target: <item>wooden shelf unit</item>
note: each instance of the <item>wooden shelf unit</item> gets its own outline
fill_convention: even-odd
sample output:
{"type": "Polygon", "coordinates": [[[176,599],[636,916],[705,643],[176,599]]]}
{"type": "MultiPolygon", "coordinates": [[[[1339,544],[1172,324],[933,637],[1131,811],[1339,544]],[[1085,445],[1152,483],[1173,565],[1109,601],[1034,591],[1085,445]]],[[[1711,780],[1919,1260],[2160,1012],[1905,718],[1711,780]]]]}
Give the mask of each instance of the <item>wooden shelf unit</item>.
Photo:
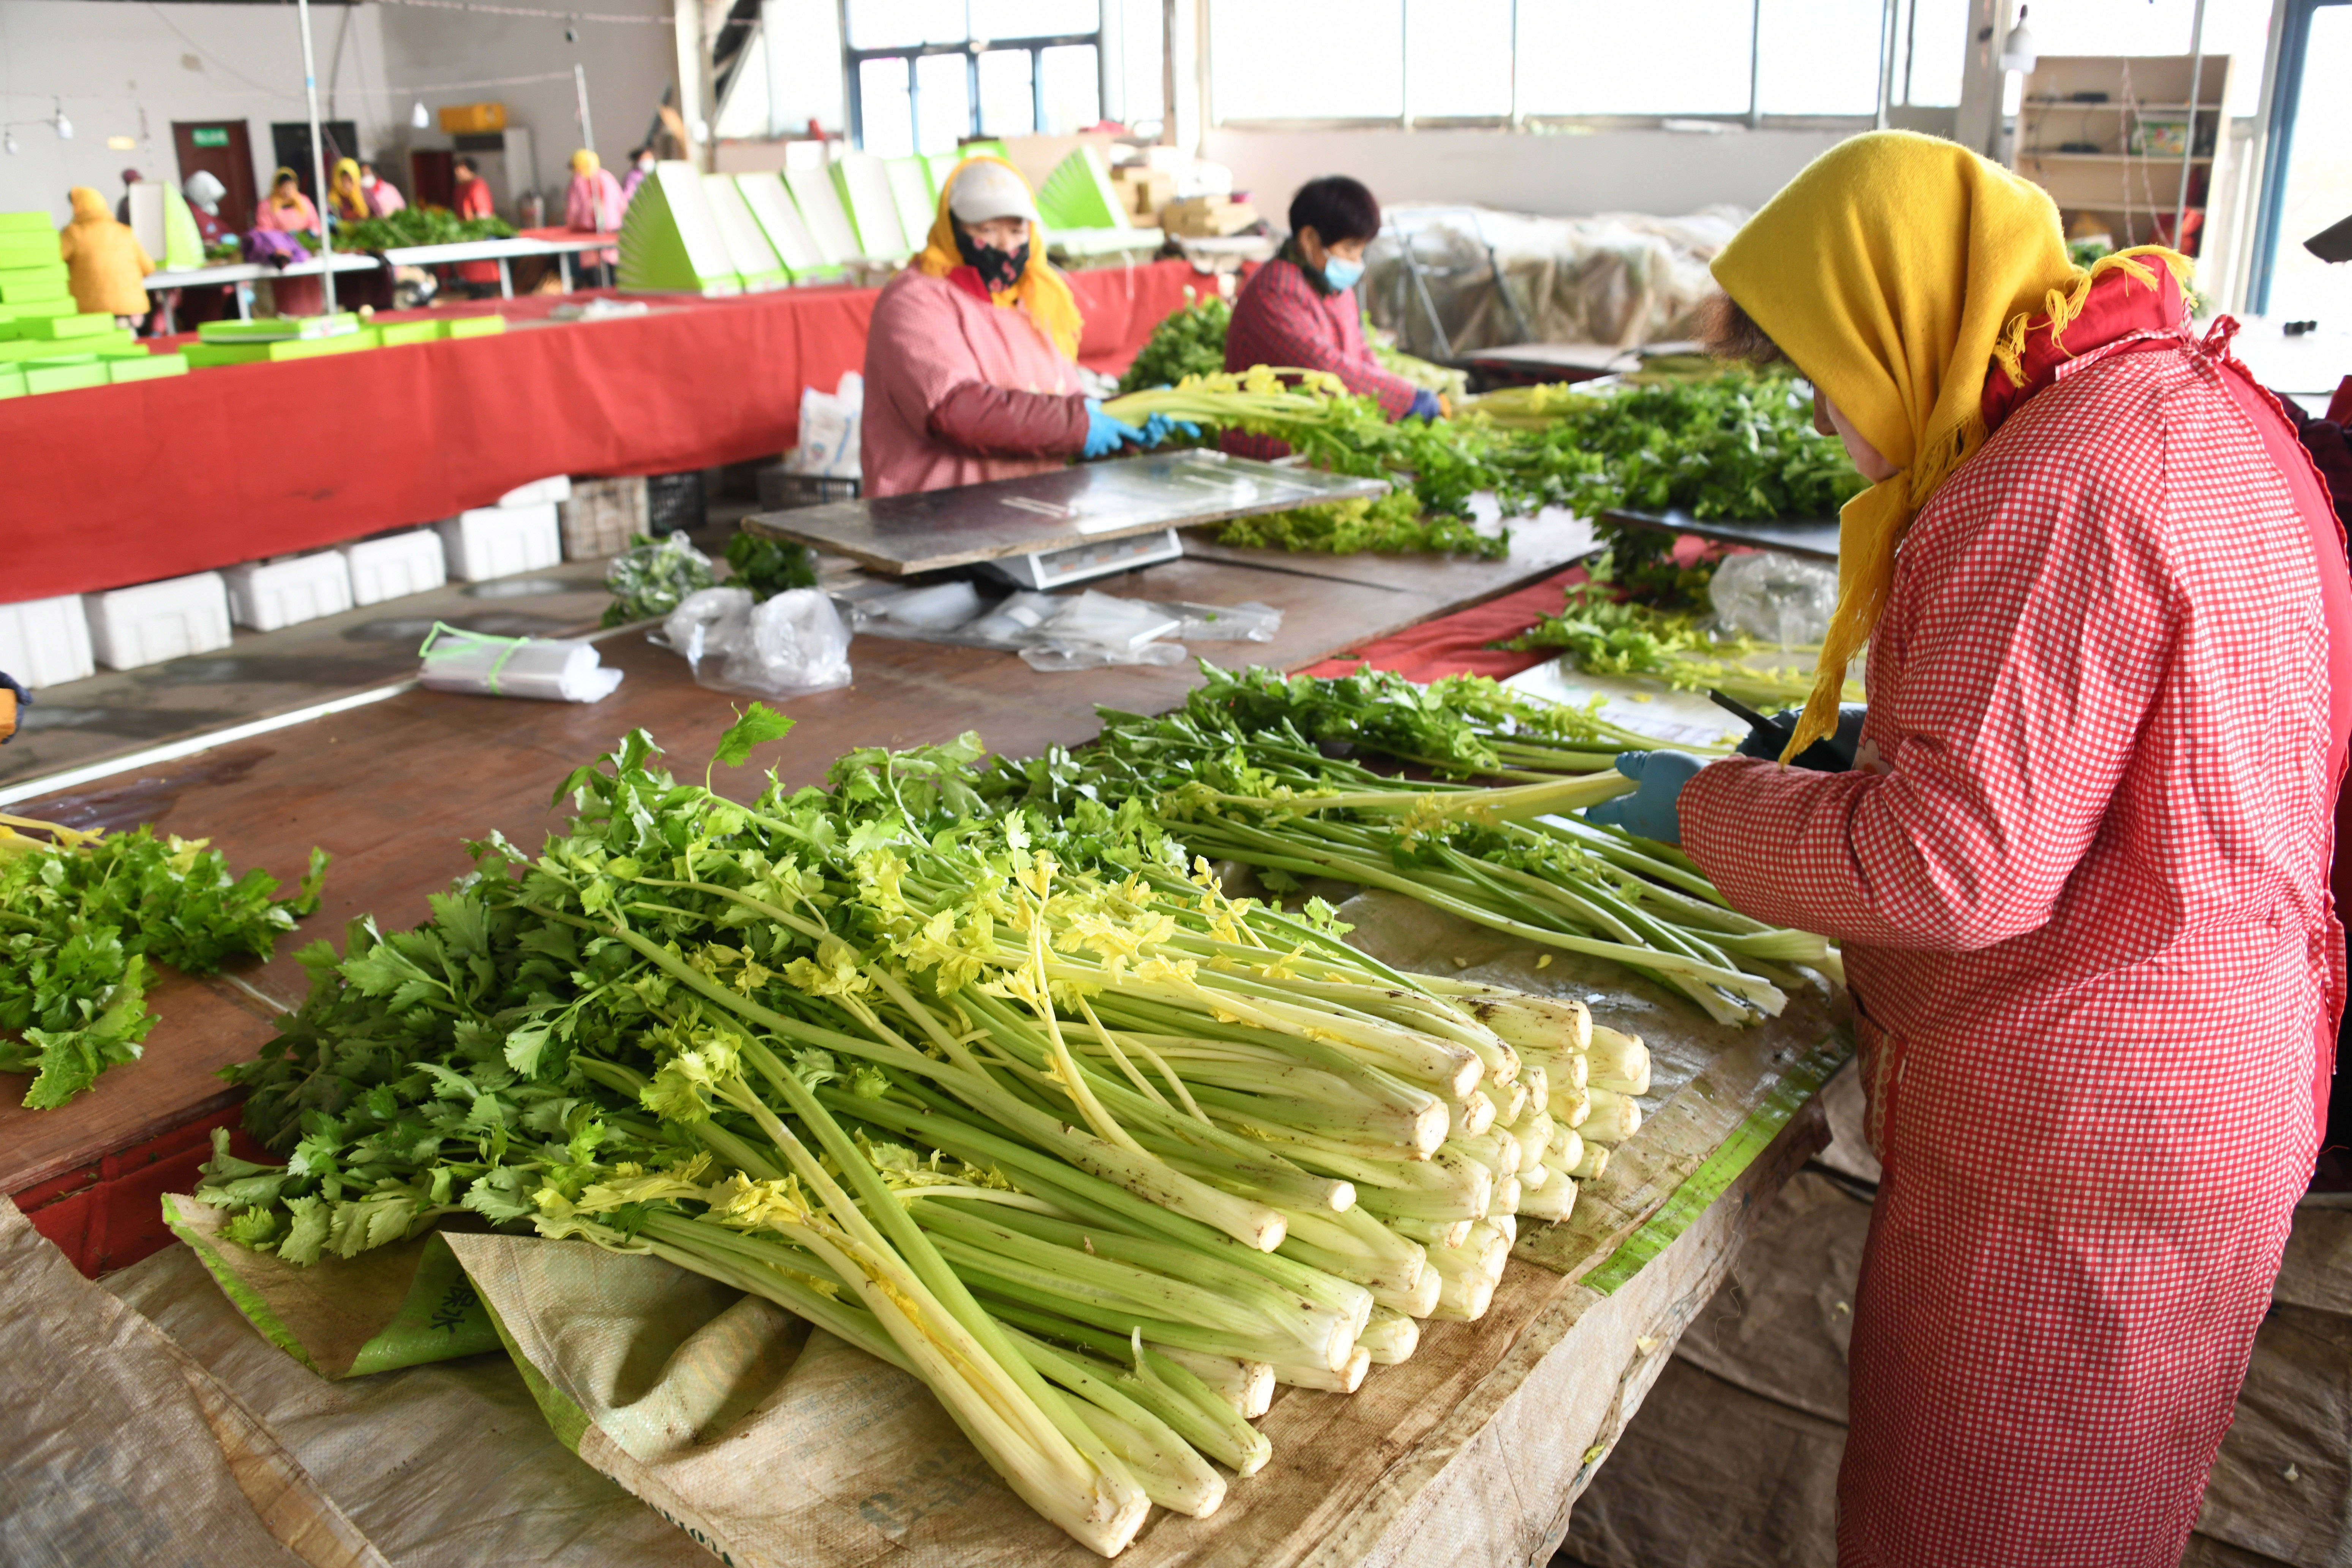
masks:
{"type": "Polygon", "coordinates": [[[2023,85],[2011,159],[2012,169],[2046,189],[2059,205],[2071,236],[2084,217],[2105,228],[2117,247],[2168,242],[2183,166],[2176,135],[2184,129],[2194,140],[2184,226],[2188,254],[2199,252],[2208,194],[2224,186],[2229,145],[2224,113],[2232,63],[2228,56],[2208,55],[2198,70],[2194,106],[2190,101],[2191,56],[2042,57],[2023,85]],[[2151,151],[2165,130],[2174,132],[2173,152],[2151,151]],[[2105,94],[2100,100],[2079,100],[2080,93],[2105,94]],[[2061,151],[2080,144],[2096,151],[2061,151]]]}

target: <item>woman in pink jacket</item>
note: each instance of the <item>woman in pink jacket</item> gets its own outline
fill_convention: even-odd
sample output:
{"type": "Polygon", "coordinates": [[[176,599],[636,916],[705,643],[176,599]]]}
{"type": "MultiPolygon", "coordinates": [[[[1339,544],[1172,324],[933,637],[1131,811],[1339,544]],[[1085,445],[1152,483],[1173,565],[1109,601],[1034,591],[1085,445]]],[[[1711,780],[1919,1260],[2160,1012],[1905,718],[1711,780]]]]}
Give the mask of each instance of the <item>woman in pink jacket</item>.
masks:
{"type": "MultiPolygon", "coordinates": [[[[572,154],[570,165],[573,173],[567,188],[565,226],[574,232],[596,235],[618,233],[627,202],[620,184],[610,172],[603,169],[597,153],[583,148],[572,154]]],[[[607,249],[582,256],[583,264],[609,268],[617,264],[617,249],[607,249]]]]}
{"type": "Polygon", "coordinates": [[[943,189],[927,247],[878,297],[867,335],[861,454],[866,495],[885,496],[930,490],[1047,471],[1076,457],[1102,457],[1127,445],[1155,446],[1170,426],[1158,417],[1140,428],[1110,417],[1079,389],[1075,358],[1083,323],[1066,282],[1045,262],[1034,197],[1020,174],[1002,160],[978,156],[957,165],[943,189]]]}
{"type": "Polygon", "coordinates": [[[1843,942],[1873,1138],[1885,1163],[1854,1308],[1850,1435],[1838,1489],[1843,1568],[2172,1568],[2180,1562],[2311,1168],[2344,991],[2344,940],[2329,896],[2333,807],[2352,732],[2352,584],[2327,495],[2276,404],[2229,354],[2230,322],[2193,334],[2169,251],[2127,252],[2076,271],[2048,195],[1950,142],[1879,132],[1828,152],[1761,211],[1712,264],[1754,346],[1789,358],[1816,388],[1817,414],[1874,483],[1842,513],[1839,597],[1814,697],[1783,752],[1851,731],[1851,766],[1833,771],[1658,752],[1621,761],[1639,791],[1589,815],[1683,847],[1738,910],[1843,942]],[[1841,724],[1836,692],[1866,637],[1868,710],[1841,724]]]}

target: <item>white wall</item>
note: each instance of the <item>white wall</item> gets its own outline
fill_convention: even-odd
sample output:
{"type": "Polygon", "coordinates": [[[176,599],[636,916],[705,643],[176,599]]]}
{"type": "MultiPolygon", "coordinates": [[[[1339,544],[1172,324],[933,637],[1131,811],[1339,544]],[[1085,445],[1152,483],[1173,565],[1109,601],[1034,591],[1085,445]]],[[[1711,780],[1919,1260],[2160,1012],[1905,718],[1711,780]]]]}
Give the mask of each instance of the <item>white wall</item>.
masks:
{"type": "Polygon", "coordinates": [[[1756,208],[1814,157],[1847,135],[1844,132],[1739,128],[1715,134],[1647,130],[1598,131],[1584,134],[1440,129],[1252,130],[1213,128],[1203,136],[1202,156],[1233,167],[1237,190],[1245,189],[1279,229],[1292,193],[1311,177],[1340,172],[1362,179],[1385,205],[1418,201],[1464,202],[1552,216],[1620,211],[1678,216],[1717,202],[1756,208]]]}
{"type": "MultiPolygon", "coordinates": [[[[246,118],[257,163],[257,189],[265,188],[271,166],[269,123],[305,119],[299,35],[292,5],[124,4],[112,0],[0,0],[0,120],[9,121],[19,153],[0,158],[0,211],[43,209],[63,223],[68,186],[87,184],[114,199],[122,168],[135,166],[152,177],[178,178],[170,125],[174,121],[246,118]],[[75,136],[61,142],[47,122],[60,98],[75,136]],[[134,152],[108,151],[110,135],[142,139],[134,152]]],[[[404,190],[409,146],[448,147],[448,137],[410,129],[411,107],[493,100],[506,103],[510,122],[532,130],[542,186],[554,186],[558,218],[566,158],[580,144],[572,62],[586,65],[597,153],[615,171],[643,135],[676,69],[667,0],[598,0],[597,12],[640,12],[661,25],[580,23],[577,45],[565,42],[562,22],[404,5],[314,5],[311,15],[323,117],[354,120],[363,150],[404,190]]]]}
{"type": "MultiPolygon", "coordinates": [[[[121,170],[135,166],[150,177],[177,177],[172,121],[244,118],[257,165],[257,190],[265,188],[270,168],[270,123],[305,118],[300,40],[292,5],[176,4],[161,7],[93,0],[0,0],[0,119],[8,122],[19,152],[0,158],[0,211],[47,210],[59,224],[68,216],[67,189],[84,184],[113,199],[121,194],[121,170]],[[47,122],[61,100],[75,136],[61,141],[47,122]],[[135,151],[108,150],[107,140],[119,135],[138,140],[135,151]]],[[[320,81],[337,83],[335,116],[356,121],[363,147],[373,152],[390,111],[377,6],[320,6],[312,12],[320,81]]]]}

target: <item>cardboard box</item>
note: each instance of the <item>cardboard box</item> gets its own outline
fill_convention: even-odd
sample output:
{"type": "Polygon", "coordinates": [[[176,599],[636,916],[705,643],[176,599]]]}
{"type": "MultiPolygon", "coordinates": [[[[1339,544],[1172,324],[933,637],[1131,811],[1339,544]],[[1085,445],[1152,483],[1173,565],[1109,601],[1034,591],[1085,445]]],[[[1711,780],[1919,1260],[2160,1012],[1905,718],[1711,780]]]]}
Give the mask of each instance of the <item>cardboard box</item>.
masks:
{"type": "Polygon", "coordinates": [[[127,669],[229,647],[232,637],[225,583],[218,573],[205,573],[83,596],[92,650],[98,662],[114,669],[127,669]]]}
{"type": "Polygon", "coordinates": [[[490,133],[504,131],[508,124],[506,106],[501,102],[482,102],[471,104],[441,106],[438,110],[438,126],[443,132],[452,134],[490,133]]]}
{"type": "Polygon", "coordinates": [[[1168,235],[1185,237],[1213,237],[1231,236],[1247,228],[1259,220],[1255,207],[1247,203],[1235,203],[1223,196],[1199,196],[1172,201],[1166,205],[1161,216],[1161,226],[1168,235]]]}
{"type": "Polygon", "coordinates": [[[600,560],[617,555],[627,547],[631,537],[646,532],[648,522],[648,496],[646,480],[641,477],[575,479],[572,483],[570,499],[558,505],[563,557],[568,561],[600,560]]]}
{"type": "Polygon", "coordinates": [[[1134,163],[1113,170],[1112,183],[1120,196],[1125,212],[1146,227],[1156,224],[1161,209],[1174,199],[1177,184],[1174,174],[1134,163]]]}
{"type": "Polygon", "coordinates": [[[29,688],[37,689],[87,678],[96,671],[82,596],[74,595],[0,605],[0,667],[29,688]]]}

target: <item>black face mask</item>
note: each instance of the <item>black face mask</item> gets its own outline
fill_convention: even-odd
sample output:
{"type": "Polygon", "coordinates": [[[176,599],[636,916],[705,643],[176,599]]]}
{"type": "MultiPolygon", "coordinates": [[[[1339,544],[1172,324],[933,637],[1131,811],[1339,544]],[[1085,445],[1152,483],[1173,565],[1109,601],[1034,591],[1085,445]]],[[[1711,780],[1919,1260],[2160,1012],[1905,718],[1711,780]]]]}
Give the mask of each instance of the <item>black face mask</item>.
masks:
{"type": "Polygon", "coordinates": [[[1016,285],[1025,269],[1031,248],[1026,242],[1011,253],[978,245],[967,233],[958,230],[955,234],[959,251],[963,260],[977,270],[984,286],[992,293],[1007,292],[1016,285]]]}

